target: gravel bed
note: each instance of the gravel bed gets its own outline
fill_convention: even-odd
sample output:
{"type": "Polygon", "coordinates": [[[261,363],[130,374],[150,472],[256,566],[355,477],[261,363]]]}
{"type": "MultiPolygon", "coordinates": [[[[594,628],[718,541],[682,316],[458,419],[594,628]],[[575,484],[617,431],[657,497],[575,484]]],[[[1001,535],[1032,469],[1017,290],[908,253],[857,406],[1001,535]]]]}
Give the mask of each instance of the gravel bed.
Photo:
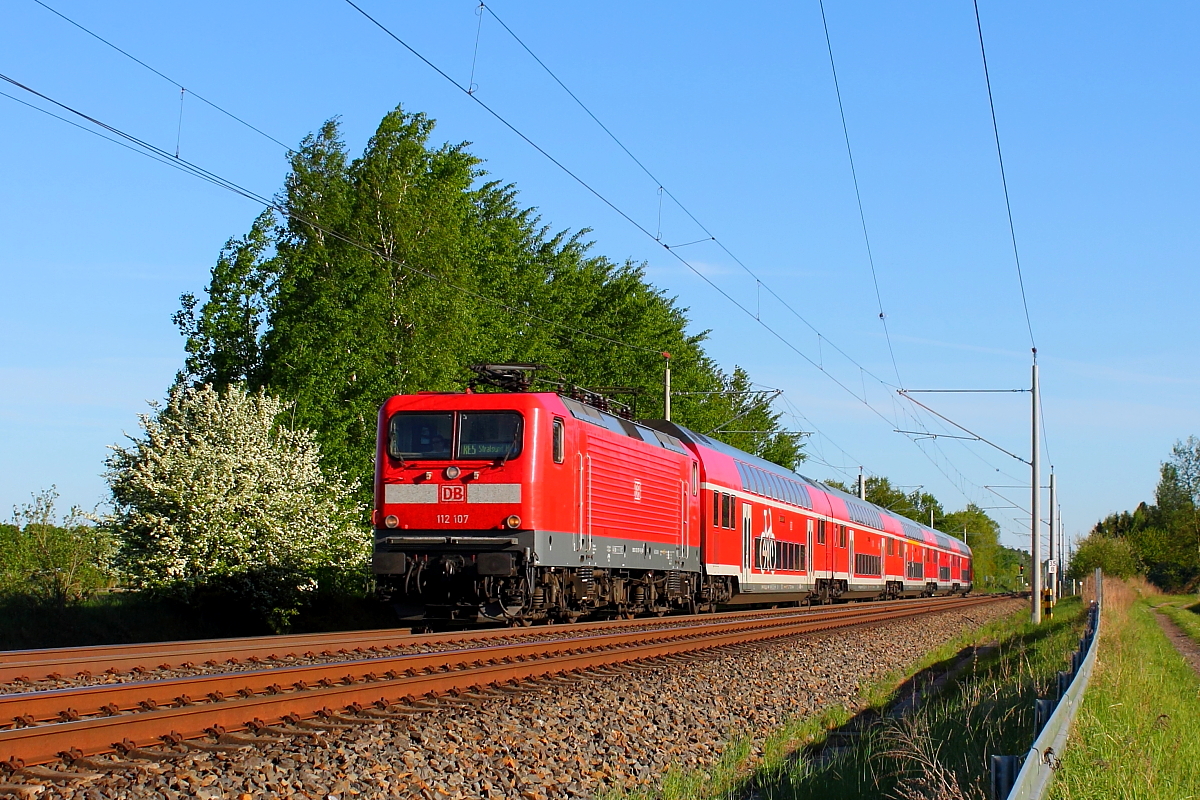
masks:
{"type": "MultiPolygon", "coordinates": [[[[472,705],[442,706],[420,716],[329,731],[315,739],[299,737],[228,753],[194,753],[179,760],[108,772],[88,782],[28,787],[41,798],[188,798],[246,800],[261,798],[524,798],[592,797],[615,788],[656,785],[668,767],[703,768],[715,762],[730,739],[744,736],[759,741],[790,719],[854,701],[860,685],[909,664],[946,639],[1022,608],[1025,601],[1013,600],[892,622],[866,629],[833,631],[610,677],[592,677],[575,684],[544,683],[530,691],[472,705]]],[[[14,777],[9,780],[40,783],[32,778],[14,777]]]]}
{"type": "MultiPolygon", "coordinates": [[[[222,674],[325,663],[333,663],[416,654],[453,651],[481,646],[488,647],[527,642],[606,635],[616,632],[612,629],[578,632],[561,631],[552,625],[538,627],[536,635],[518,635],[490,639],[476,645],[470,642],[416,643],[372,650],[368,649],[331,651],[327,650],[289,657],[248,659],[234,663],[227,661],[176,666],[164,669],[156,667],[137,672],[114,672],[27,681],[0,682],[0,695],[98,685],[108,685],[214,674],[222,674]]],[[[713,616],[704,615],[633,621],[630,628],[644,631],[680,628],[711,623],[713,616]]],[[[760,619],[757,614],[741,620],[760,619]]],[[[155,659],[148,655],[147,662],[152,664],[155,659]]]]}

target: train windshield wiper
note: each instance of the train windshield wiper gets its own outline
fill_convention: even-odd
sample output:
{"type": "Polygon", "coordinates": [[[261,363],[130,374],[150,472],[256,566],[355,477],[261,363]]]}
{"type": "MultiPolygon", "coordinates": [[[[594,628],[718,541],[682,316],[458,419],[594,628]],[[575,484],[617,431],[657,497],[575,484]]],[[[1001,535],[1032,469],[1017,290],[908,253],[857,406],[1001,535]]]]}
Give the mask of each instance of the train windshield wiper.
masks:
{"type": "Polygon", "coordinates": [[[503,467],[511,457],[521,438],[523,425],[517,424],[514,436],[500,464],[503,467]]]}

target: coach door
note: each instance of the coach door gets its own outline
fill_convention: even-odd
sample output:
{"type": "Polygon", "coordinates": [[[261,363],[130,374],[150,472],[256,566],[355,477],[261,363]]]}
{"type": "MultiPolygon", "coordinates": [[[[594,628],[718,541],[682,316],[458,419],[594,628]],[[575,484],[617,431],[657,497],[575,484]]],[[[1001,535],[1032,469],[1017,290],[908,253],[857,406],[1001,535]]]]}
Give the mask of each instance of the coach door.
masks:
{"type": "Polygon", "coordinates": [[[744,501],[741,505],[742,509],[742,536],[743,540],[742,555],[742,567],[743,579],[748,581],[750,577],[752,562],[753,535],[752,530],[753,505],[744,501]]]}

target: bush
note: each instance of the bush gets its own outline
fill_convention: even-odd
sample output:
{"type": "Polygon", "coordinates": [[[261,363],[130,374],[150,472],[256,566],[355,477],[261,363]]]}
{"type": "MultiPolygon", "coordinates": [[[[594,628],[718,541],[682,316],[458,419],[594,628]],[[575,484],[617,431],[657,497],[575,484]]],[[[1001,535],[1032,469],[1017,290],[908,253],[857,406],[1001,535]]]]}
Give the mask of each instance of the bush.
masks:
{"type": "Polygon", "coordinates": [[[1142,567],[1131,543],[1125,538],[1109,537],[1098,533],[1094,533],[1079,543],[1067,571],[1067,578],[1081,580],[1091,574],[1094,569],[1099,567],[1105,575],[1117,578],[1129,578],[1142,573],[1142,567]]]}
{"type": "Polygon", "coordinates": [[[59,525],[55,508],[58,493],[52,488],[33,495],[33,502],[14,508],[13,524],[0,525],[0,595],[10,598],[23,598],[39,605],[50,605],[60,608],[81,601],[109,583],[112,541],[105,531],[88,524],[79,508],[72,508],[65,520],[59,525]]]}
{"type": "Polygon", "coordinates": [[[371,535],[361,524],[365,511],[353,504],[350,486],[338,475],[329,475],[320,468],[320,451],[312,431],[290,428],[283,422],[292,406],[261,391],[252,394],[235,385],[219,392],[210,386],[172,389],[165,406],[154,405],[156,413],[141,415],[142,438],[132,438],[130,448],[115,446],[106,466],[115,512],[104,521],[119,542],[117,561],[132,587],[194,603],[220,596],[264,617],[273,630],[282,630],[322,584],[344,584],[364,574],[371,535]]]}

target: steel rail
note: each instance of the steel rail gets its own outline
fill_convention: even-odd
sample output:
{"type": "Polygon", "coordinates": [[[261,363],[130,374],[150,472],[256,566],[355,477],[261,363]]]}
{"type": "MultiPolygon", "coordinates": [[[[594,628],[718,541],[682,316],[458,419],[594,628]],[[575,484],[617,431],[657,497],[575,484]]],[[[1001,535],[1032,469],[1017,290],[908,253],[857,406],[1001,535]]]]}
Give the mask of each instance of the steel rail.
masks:
{"type": "MultiPolygon", "coordinates": [[[[239,694],[278,693],[293,686],[337,682],[358,681],[381,672],[411,672],[445,668],[450,665],[508,658],[535,658],[585,648],[603,648],[639,641],[679,640],[720,631],[755,630],[786,625],[796,618],[855,619],[883,610],[872,606],[853,606],[822,614],[795,614],[754,619],[704,620],[703,624],[647,630],[633,630],[416,653],[408,653],[347,660],[129,682],[68,687],[0,695],[0,726],[14,722],[19,726],[83,716],[115,714],[197,702],[239,694]]],[[[913,605],[914,609],[945,607],[945,600],[935,604],[913,605]]]]}
{"type": "MultiPolygon", "coordinates": [[[[680,627],[711,620],[775,616],[801,612],[797,608],[748,610],[690,617],[640,618],[524,628],[502,628],[429,634],[413,634],[407,628],[311,634],[177,641],[171,642],[12,651],[0,651],[0,682],[50,680],[81,675],[186,667],[197,663],[266,660],[384,651],[404,647],[435,646],[502,639],[531,638],[582,631],[671,626],[676,621],[680,627]]],[[[817,608],[805,609],[806,613],[829,613],[829,609],[817,608]]],[[[897,603],[939,602],[902,600],[897,603]]]]}
{"type": "MultiPolygon", "coordinates": [[[[771,640],[843,627],[867,625],[990,602],[997,598],[982,597],[943,602],[935,606],[909,604],[900,608],[866,607],[856,614],[815,615],[807,614],[755,623],[730,621],[699,629],[629,632],[539,643],[554,648],[540,656],[528,651],[535,643],[472,649],[473,654],[493,656],[487,660],[462,661],[463,652],[420,654],[396,657],[408,664],[427,663],[430,669],[407,669],[404,674],[363,673],[340,683],[301,685],[207,703],[155,709],[138,713],[88,718],[0,731],[0,758],[14,765],[52,762],[65,753],[91,755],[112,751],[118,742],[144,747],[167,738],[182,740],[201,737],[211,732],[255,729],[270,721],[337,714],[336,708],[356,712],[368,705],[383,709],[420,698],[560,674],[730,646],[771,640]],[[442,657],[441,669],[431,667],[438,655],[442,657]]],[[[24,694],[26,702],[38,695],[56,694],[60,700],[105,687],[84,687],[78,690],[55,690],[24,694]]],[[[319,666],[336,672],[345,670],[349,664],[379,667],[381,658],[319,666]]],[[[250,675],[295,674],[295,670],[282,668],[235,675],[243,681],[250,675]]],[[[167,680],[135,684],[144,689],[167,680]]],[[[366,715],[361,722],[379,721],[366,715]]]]}

